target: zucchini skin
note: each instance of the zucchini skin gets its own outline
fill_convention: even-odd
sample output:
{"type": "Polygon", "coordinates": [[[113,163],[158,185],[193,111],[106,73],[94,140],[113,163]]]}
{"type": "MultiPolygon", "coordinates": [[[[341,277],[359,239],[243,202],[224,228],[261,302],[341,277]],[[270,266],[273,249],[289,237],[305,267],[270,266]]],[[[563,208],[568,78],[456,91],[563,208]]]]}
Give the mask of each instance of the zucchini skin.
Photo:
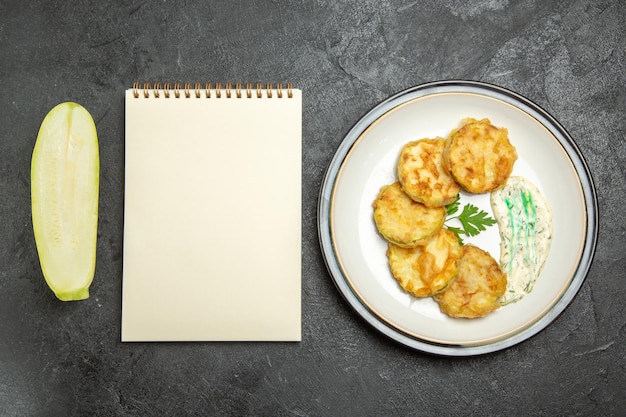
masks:
{"type": "Polygon", "coordinates": [[[31,198],[33,229],[41,267],[46,283],[58,299],[64,301],[89,299],[89,289],[95,273],[98,218],[99,176],[100,167],[98,138],[95,124],[89,112],[79,104],[72,102],[64,102],[54,107],[46,116],[41,125],[33,151],[31,166],[31,198]]]}

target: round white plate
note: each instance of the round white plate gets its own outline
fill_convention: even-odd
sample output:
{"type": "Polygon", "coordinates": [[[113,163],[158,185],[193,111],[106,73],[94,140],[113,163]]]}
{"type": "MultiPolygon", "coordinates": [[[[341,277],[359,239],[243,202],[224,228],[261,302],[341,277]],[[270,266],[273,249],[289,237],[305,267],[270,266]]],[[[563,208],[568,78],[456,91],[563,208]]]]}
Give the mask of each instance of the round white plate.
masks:
{"type": "MultiPolygon", "coordinates": [[[[392,96],[371,110],[346,135],[329,165],[321,191],[318,209],[318,227],[320,242],[327,266],[337,288],[353,309],[379,331],[404,345],[430,353],[454,356],[467,356],[500,350],[525,340],[543,329],[567,307],[581,286],[590,267],[597,239],[597,205],[593,181],[583,157],[573,140],[559,123],[540,107],[515,93],[489,84],[466,81],[444,81],[421,85],[392,96]],[[505,306],[481,319],[455,319],[442,314],[432,298],[420,299],[407,294],[391,275],[386,256],[387,243],[377,232],[373,219],[372,203],[381,187],[396,180],[396,161],[401,148],[407,141],[430,137],[445,137],[467,117],[489,118],[494,125],[508,128],[509,136],[519,155],[512,174],[526,177],[536,184],[553,209],[554,233],[551,251],[533,291],[518,302],[505,306]]],[[[476,237],[464,239],[490,252],[498,260],[500,240],[496,224],[476,237]]],[[[488,195],[461,194],[461,205],[471,203],[492,214],[488,195]]]]}

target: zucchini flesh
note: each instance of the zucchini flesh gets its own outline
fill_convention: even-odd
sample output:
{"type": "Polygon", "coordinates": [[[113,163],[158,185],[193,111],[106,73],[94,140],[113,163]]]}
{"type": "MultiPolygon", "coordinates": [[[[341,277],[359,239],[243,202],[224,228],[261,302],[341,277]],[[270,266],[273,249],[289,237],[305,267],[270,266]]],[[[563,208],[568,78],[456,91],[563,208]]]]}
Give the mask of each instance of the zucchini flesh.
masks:
{"type": "Polygon", "coordinates": [[[99,186],[99,148],[95,124],[89,112],[77,103],[65,102],[54,107],[45,117],[40,128],[32,155],[31,172],[31,197],[33,229],[42,272],[47,283],[58,299],[64,301],[81,300],[89,297],[89,287],[95,274],[99,186]]]}

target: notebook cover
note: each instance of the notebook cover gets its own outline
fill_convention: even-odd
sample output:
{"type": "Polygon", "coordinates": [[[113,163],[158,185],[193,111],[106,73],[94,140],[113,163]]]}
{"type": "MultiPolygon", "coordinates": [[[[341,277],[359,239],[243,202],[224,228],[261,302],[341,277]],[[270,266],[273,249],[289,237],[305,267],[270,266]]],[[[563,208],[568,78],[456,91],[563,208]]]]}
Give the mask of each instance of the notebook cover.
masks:
{"type": "Polygon", "coordinates": [[[301,341],[301,91],[294,89],[292,98],[282,97],[205,98],[144,97],[129,88],[126,92],[126,118],[124,248],[122,302],[122,341],[301,341]]]}

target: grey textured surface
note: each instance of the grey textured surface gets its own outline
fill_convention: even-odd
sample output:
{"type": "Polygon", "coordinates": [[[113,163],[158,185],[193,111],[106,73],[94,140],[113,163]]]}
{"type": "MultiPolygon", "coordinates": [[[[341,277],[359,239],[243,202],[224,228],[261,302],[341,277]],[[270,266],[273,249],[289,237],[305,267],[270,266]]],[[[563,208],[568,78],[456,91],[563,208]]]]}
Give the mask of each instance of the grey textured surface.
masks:
{"type": "Polygon", "coordinates": [[[337,416],[530,415],[561,416],[620,415],[626,408],[626,279],[626,226],[623,213],[626,194],[625,98],[626,3],[621,0],[593,1],[486,0],[372,1],[143,1],[26,1],[0,0],[0,390],[0,416],[147,416],[188,415],[337,416]],[[588,278],[569,308],[548,328],[520,345],[489,355],[462,359],[440,358],[409,350],[380,336],[348,307],[335,289],[322,260],[316,232],[316,203],[324,171],[345,133],[368,109],[395,92],[424,82],[448,78],[482,80],[514,90],[545,108],[566,127],[585,155],[598,189],[600,230],[596,256],[588,278]],[[299,343],[223,343],[121,344],[120,335],[124,153],[123,90],[136,81],[258,81],[268,82],[291,81],[304,91],[303,126],[303,341],[299,343]],[[30,157],[41,120],[54,105],[67,99],[82,103],[94,115],[100,135],[101,183],[98,262],[90,300],[74,303],[59,303],[45,285],[39,267],[30,218],[30,157]]]}

